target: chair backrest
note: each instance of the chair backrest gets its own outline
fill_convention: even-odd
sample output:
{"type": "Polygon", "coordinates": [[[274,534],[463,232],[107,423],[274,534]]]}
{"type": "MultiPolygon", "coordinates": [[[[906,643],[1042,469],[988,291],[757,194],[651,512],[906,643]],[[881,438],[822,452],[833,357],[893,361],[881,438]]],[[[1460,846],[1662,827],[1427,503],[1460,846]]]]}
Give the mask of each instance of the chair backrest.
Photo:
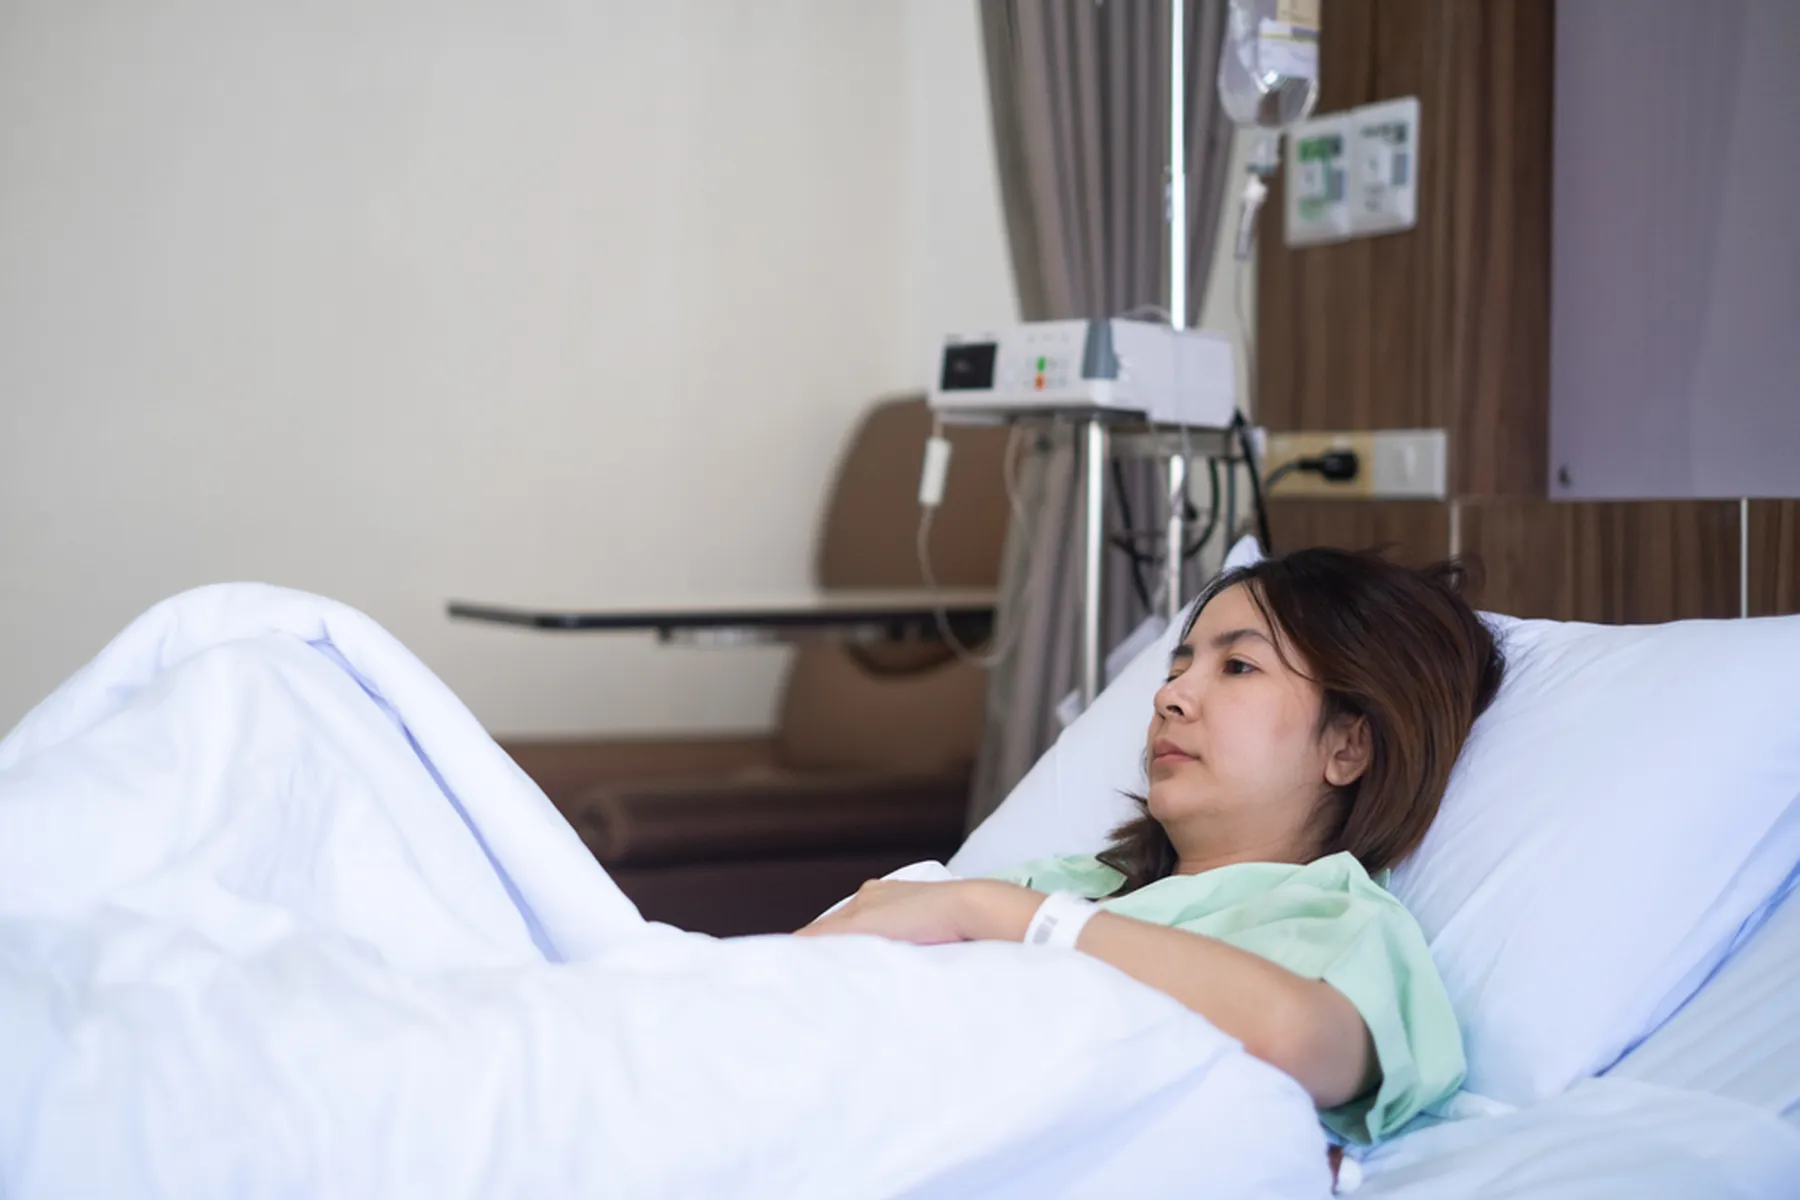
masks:
{"type": "MultiPolygon", "coordinates": [[[[843,458],[824,511],[816,558],[817,583],[825,589],[890,589],[920,587],[924,582],[915,547],[920,515],[917,496],[925,446],[933,421],[922,395],[888,399],[874,406],[861,422],[843,458]]],[[[954,448],[944,496],[933,525],[931,540],[932,569],[937,582],[944,587],[977,588],[996,587],[1008,516],[1003,467],[1009,434],[1002,428],[950,426],[945,433],[954,448]]]]}
{"type": "MultiPolygon", "coordinates": [[[[790,769],[936,775],[968,769],[976,757],[983,724],[987,675],[935,642],[864,647],[818,644],[799,647],[787,682],[776,743],[778,761],[790,769]]],[[[816,565],[818,584],[825,589],[900,589],[924,586],[917,554],[919,472],[933,421],[922,396],[888,399],[873,407],[861,423],[841,463],[823,515],[816,565]]],[[[1008,516],[1003,470],[1008,434],[1001,429],[952,427],[948,432],[954,450],[944,498],[932,528],[932,571],[940,587],[996,587],[1008,516]]]]}

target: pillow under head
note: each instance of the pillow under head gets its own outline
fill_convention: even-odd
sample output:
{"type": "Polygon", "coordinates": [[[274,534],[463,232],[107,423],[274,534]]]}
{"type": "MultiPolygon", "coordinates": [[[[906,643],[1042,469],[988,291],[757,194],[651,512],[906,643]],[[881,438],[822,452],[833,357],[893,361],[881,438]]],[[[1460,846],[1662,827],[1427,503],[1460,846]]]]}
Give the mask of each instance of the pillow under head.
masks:
{"type": "Polygon", "coordinates": [[[1800,616],[1629,627],[1499,619],[1509,669],[1500,694],[1465,746],[1437,819],[1419,850],[1393,873],[1392,888],[1420,921],[1466,1030],[1470,1090],[1519,1104],[1553,1094],[1611,1064],[1690,996],[1767,904],[1800,858],[1800,616]]]}

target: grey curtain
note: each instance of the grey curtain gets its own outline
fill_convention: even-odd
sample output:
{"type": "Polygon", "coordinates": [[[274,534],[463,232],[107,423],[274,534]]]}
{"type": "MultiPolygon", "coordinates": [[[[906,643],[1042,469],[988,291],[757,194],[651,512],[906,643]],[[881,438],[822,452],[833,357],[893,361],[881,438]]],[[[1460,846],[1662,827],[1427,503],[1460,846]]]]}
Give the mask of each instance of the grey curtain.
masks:
{"type": "MultiPolygon", "coordinates": [[[[1167,173],[1169,4],[1164,0],[980,0],[991,113],[1012,262],[1025,320],[1104,316],[1158,308],[1167,298],[1168,231],[1164,213],[1167,173]]],[[[1062,425],[1042,431],[1030,442],[1018,478],[1027,525],[1009,531],[1001,582],[1001,628],[1012,630],[1009,654],[990,674],[986,729],[971,798],[972,823],[992,810],[1061,731],[1054,708],[1076,685],[1080,590],[1078,462],[1072,429],[1062,425]]],[[[1206,287],[1231,151],[1232,127],[1217,102],[1214,80],[1225,26],[1226,0],[1185,0],[1189,324],[1196,320],[1206,287]]],[[[1119,534],[1127,506],[1141,535],[1159,531],[1166,516],[1166,489],[1157,465],[1142,462],[1122,464],[1124,507],[1109,493],[1109,519],[1119,534]]],[[[1123,552],[1108,551],[1103,632],[1110,647],[1147,615],[1123,552]]]]}

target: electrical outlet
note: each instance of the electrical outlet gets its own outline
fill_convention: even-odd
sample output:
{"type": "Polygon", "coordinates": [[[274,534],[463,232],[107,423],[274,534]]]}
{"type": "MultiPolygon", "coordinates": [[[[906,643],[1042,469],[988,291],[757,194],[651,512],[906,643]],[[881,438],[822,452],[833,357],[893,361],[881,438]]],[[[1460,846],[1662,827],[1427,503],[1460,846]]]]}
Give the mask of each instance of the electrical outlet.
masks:
{"type": "Polygon", "coordinates": [[[1441,429],[1268,433],[1262,465],[1265,475],[1296,459],[1312,457],[1331,450],[1352,450],[1358,455],[1360,468],[1355,479],[1334,483],[1310,472],[1289,472],[1269,490],[1273,497],[1443,498],[1447,493],[1447,432],[1441,429]]]}
{"type": "Polygon", "coordinates": [[[1285,238],[1289,246],[1312,245],[1344,240],[1352,235],[1352,215],[1347,188],[1347,171],[1351,124],[1346,113],[1306,122],[1291,131],[1285,140],[1285,238]]]}
{"type": "Polygon", "coordinates": [[[1319,245],[1416,227],[1421,108],[1417,97],[1405,97],[1314,118],[1292,128],[1285,137],[1285,239],[1289,246],[1319,245]]]}
{"type": "Polygon", "coordinates": [[[1415,96],[1356,108],[1350,114],[1350,212],[1351,236],[1363,236],[1411,229],[1417,224],[1417,170],[1420,105],[1415,96]]]}
{"type": "Polygon", "coordinates": [[[1441,429],[1378,431],[1373,436],[1373,457],[1371,475],[1372,495],[1388,497],[1443,498],[1447,493],[1447,432],[1441,429]]]}

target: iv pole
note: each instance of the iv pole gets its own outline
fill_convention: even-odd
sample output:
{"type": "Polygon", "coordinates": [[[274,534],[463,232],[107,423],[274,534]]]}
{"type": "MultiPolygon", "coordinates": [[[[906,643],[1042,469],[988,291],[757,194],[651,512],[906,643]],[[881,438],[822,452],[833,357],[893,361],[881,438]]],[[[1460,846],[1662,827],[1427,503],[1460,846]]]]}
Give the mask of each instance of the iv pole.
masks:
{"type": "MultiPolygon", "coordinates": [[[[1079,670],[1081,708],[1091,705],[1102,688],[1101,618],[1104,535],[1104,467],[1110,453],[1108,429],[1098,416],[1083,421],[1082,461],[1084,498],[1082,594],[1079,670]]],[[[1187,326],[1187,188],[1185,172],[1185,55],[1184,0],[1170,0],[1168,173],[1165,200],[1169,232],[1168,315],[1172,329],[1181,330],[1187,326]]],[[[1176,447],[1167,457],[1168,506],[1163,597],[1167,619],[1175,622],[1182,610],[1181,578],[1184,543],[1188,460],[1184,447],[1176,447]]]]}
{"type": "MultiPolygon", "coordinates": [[[[1169,149],[1167,203],[1169,236],[1168,313],[1172,329],[1183,330],[1187,324],[1187,185],[1185,173],[1185,50],[1184,17],[1185,0],[1170,0],[1169,123],[1169,149]]],[[[1168,523],[1166,532],[1164,598],[1166,617],[1171,624],[1179,618],[1183,604],[1181,585],[1185,532],[1188,460],[1185,445],[1172,450],[1167,459],[1168,523]]]]}

